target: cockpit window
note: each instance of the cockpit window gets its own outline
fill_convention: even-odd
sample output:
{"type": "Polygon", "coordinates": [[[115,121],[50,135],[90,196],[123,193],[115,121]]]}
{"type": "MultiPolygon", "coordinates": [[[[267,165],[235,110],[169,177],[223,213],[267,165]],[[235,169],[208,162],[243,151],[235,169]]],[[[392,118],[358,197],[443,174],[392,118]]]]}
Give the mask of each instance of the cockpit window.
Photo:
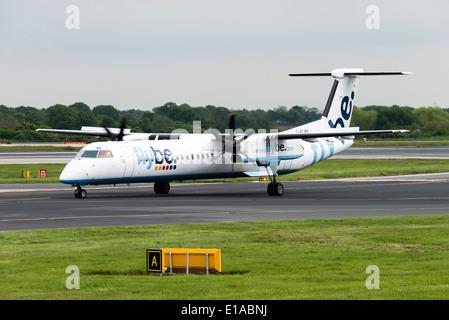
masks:
{"type": "Polygon", "coordinates": [[[81,158],[113,158],[113,155],[111,151],[109,150],[87,150],[82,153],[81,158]]]}
{"type": "Polygon", "coordinates": [[[98,158],[113,158],[113,155],[111,151],[109,150],[100,150],[98,153],[98,158]]]}
{"type": "Polygon", "coordinates": [[[96,158],[98,153],[98,151],[96,150],[87,150],[80,156],[83,158],[96,158]]]}

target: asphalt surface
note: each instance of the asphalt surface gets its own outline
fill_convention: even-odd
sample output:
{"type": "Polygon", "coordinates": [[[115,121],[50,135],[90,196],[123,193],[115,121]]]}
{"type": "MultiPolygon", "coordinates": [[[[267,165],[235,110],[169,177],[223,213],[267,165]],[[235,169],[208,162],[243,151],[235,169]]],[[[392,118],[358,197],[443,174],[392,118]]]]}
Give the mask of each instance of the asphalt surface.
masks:
{"type": "Polygon", "coordinates": [[[48,151],[8,151],[4,149],[0,149],[0,164],[10,164],[19,163],[23,164],[44,163],[67,163],[78,153],[76,152],[56,151],[52,152],[48,151]]]}
{"type": "Polygon", "coordinates": [[[84,199],[76,199],[73,195],[73,188],[61,184],[43,185],[0,185],[0,231],[35,229],[156,224],[205,222],[219,222],[330,218],[449,214],[449,174],[440,174],[362,179],[328,180],[285,182],[285,194],[281,197],[271,197],[266,194],[266,183],[257,182],[251,183],[205,184],[173,184],[169,195],[155,195],[152,189],[152,184],[110,187],[87,187],[88,197],[84,199]]]}
{"type": "MultiPolygon", "coordinates": [[[[268,197],[266,190],[267,183],[193,184],[173,184],[169,195],[154,195],[152,184],[137,184],[128,186],[117,186],[87,187],[88,195],[87,199],[75,199],[73,195],[74,189],[64,184],[20,185],[0,185],[0,231],[34,229],[109,226],[178,223],[301,219],[441,214],[449,214],[449,174],[438,174],[386,177],[369,179],[363,178],[357,179],[284,182],[286,191],[282,197],[268,197]]],[[[449,146],[424,148],[408,147],[376,147],[352,148],[332,158],[356,159],[361,158],[406,158],[445,159],[449,158],[449,146]]],[[[36,152],[0,151],[0,163],[67,163],[76,153],[74,152],[36,152]]]]}
{"type": "Polygon", "coordinates": [[[381,159],[449,159],[449,146],[426,147],[406,146],[400,147],[352,147],[339,154],[335,155],[331,159],[381,159]]]}

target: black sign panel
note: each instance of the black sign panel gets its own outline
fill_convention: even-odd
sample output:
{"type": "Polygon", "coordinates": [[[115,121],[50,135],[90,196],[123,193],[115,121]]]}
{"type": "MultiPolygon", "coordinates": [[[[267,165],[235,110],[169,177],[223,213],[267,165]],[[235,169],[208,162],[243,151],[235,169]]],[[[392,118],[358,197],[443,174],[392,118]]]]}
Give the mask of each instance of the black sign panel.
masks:
{"type": "Polygon", "coordinates": [[[162,250],[152,249],[147,249],[147,272],[163,272],[162,270],[163,266],[162,265],[162,250]]]}

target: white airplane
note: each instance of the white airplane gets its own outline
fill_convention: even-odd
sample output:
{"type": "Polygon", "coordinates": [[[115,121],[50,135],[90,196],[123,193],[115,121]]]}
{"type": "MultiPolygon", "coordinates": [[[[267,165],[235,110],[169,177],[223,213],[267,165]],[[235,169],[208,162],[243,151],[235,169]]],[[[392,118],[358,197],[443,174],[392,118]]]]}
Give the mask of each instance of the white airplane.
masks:
{"type": "Polygon", "coordinates": [[[269,176],[270,180],[267,189],[269,196],[281,196],[284,192],[284,186],[276,180],[277,176],[301,170],[344,151],[352,145],[354,136],[361,135],[409,132],[405,130],[384,130],[360,131],[358,127],[350,127],[350,123],[356,90],[359,77],[377,75],[406,75],[410,72],[365,72],[361,69],[349,69],[345,68],[326,73],[290,74],[290,76],[330,76],[335,79],[321,119],[283,132],[268,133],[264,130],[243,132],[234,130],[234,117],[231,115],[230,128],[224,135],[215,130],[199,134],[194,134],[174,132],[170,134],[153,134],[131,133],[122,122],[121,128],[110,128],[84,127],[80,130],[38,129],[36,131],[110,137],[113,141],[92,143],[84,147],[66,166],[60,176],[60,182],[76,186],[75,197],[84,199],[87,195],[85,185],[124,184],[143,182],[154,182],[154,191],[158,194],[168,194],[171,181],[223,178],[269,176]]]}

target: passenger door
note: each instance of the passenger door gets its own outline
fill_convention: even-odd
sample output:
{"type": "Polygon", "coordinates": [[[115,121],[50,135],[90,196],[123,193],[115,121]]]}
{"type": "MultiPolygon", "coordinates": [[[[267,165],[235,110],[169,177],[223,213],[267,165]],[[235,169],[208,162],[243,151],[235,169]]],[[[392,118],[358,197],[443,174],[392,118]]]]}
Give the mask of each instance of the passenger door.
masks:
{"type": "Polygon", "coordinates": [[[120,157],[121,166],[123,169],[123,177],[125,178],[132,177],[134,170],[134,165],[135,161],[133,157],[133,153],[132,153],[130,148],[126,147],[121,147],[122,154],[120,157]]]}

